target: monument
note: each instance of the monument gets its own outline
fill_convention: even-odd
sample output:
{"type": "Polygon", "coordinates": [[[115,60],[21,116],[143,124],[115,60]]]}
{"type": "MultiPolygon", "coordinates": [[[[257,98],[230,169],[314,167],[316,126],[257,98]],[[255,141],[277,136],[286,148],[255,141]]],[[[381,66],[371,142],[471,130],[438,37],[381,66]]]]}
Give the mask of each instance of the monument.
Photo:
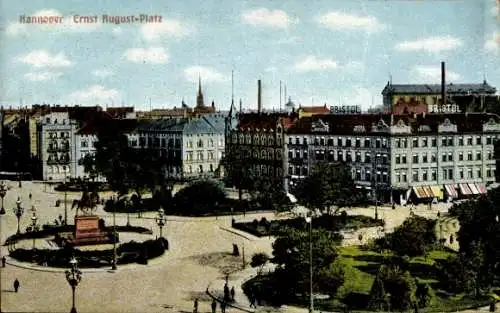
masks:
{"type": "Polygon", "coordinates": [[[114,238],[113,234],[107,231],[101,227],[100,219],[94,212],[99,201],[99,197],[97,192],[92,192],[84,191],[80,200],[75,200],[73,203],[72,209],[76,207],[75,222],[75,227],[73,233],[68,236],[62,236],[62,244],[64,245],[69,244],[73,246],[104,244],[112,243],[114,238]]]}

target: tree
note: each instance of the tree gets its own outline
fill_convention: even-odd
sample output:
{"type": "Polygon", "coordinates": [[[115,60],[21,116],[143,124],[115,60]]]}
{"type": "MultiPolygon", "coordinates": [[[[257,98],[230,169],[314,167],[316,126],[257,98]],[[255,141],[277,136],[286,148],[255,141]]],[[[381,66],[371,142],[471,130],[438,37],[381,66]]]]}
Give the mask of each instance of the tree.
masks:
{"type": "Polygon", "coordinates": [[[180,211],[189,212],[195,215],[201,214],[201,215],[215,212],[219,204],[223,203],[227,198],[224,188],[219,182],[208,179],[203,180],[198,180],[191,183],[191,184],[177,192],[174,197],[176,205],[176,210],[180,211]]]}
{"type": "Polygon", "coordinates": [[[297,188],[296,193],[297,198],[300,203],[309,208],[330,212],[331,207],[335,206],[337,211],[344,207],[352,205],[362,200],[365,196],[356,187],[352,178],[349,166],[344,163],[330,163],[326,164],[321,164],[316,167],[311,174],[302,181],[297,188]]]}
{"type": "Polygon", "coordinates": [[[324,292],[333,297],[336,293],[340,286],[342,286],[345,280],[345,274],[344,265],[342,261],[337,258],[334,262],[330,263],[327,267],[323,268],[319,271],[318,277],[316,278],[318,287],[318,289],[324,292]]]}
{"type": "Polygon", "coordinates": [[[431,287],[430,287],[428,283],[423,283],[421,284],[417,284],[416,295],[417,303],[420,308],[424,308],[430,305],[433,300],[435,296],[433,291],[431,287]]]}
{"type": "MultiPolygon", "coordinates": [[[[309,292],[309,233],[304,230],[298,230],[294,228],[284,228],[278,231],[278,235],[273,245],[273,257],[272,262],[278,264],[277,275],[279,281],[278,286],[283,289],[280,291],[285,294],[292,294],[300,293],[304,294],[309,292]]],[[[318,285],[321,275],[325,274],[322,270],[327,269],[337,256],[336,245],[340,243],[341,237],[325,230],[313,230],[311,239],[313,260],[312,266],[313,270],[313,276],[319,279],[314,279],[314,289],[324,288],[326,285],[318,285]]]]}
{"type": "MultiPolygon", "coordinates": [[[[412,307],[416,300],[415,294],[416,288],[416,284],[414,279],[408,271],[402,271],[399,267],[392,265],[382,265],[380,268],[374,283],[381,284],[380,280],[383,284],[383,291],[391,295],[389,300],[391,308],[394,309],[406,310],[412,307]],[[380,281],[377,281],[378,278],[380,281]]],[[[373,305],[376,305],[381,294],[381,290],[380,286],[372,286],[373,293],[370,298],[374,300],[373,305]]]]}
{"type": "Polygon", "coordinates": [[[428,247],[436,242],[435,227],[435,221],[418,216],[413,216],[406,219],[404,223],[396,229],[394,233],[390,237],[392,249],[399,255],[406,255],[411,257],[424,255],[428,249],[428,247]]]}
{"type": "Polygon", "coordinates": [[[265,253],[261,252],[253,255],[251,261],[250,265],[253,267],[259,267],[258,274],[259,275],[261,275],[263,268],[263,267],[267,262],[269,260],[269,256],[265,253]]]}
{"type": "Polygon", "coordinates": [[[92,181],[95,182],[95,180],[98,176],[99,172],[98,174],[97,165],[94,156],[90,154],[88,154],[84,156],[84,157],[81,161],[84,168],[84,172],[87,173],[92,181]]]}
{"type": "Polygon", "coordinates": [[[388,308],[388,301],[384,286],[384,283],[381,278],[377,275],[372,285],[370,293],[370,298],[368,304],[368,308],[377,311],[384,310],[388,308]]]}

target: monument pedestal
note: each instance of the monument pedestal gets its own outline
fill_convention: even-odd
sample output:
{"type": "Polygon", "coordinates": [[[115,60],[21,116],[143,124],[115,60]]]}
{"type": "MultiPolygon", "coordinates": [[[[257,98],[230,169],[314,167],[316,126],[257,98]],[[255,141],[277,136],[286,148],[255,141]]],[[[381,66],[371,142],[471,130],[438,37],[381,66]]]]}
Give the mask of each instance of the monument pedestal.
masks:
{"type": "Polygon", "coordinates": [[[75,216],[75,229],[73,234],[73,238],[68,242],[75,246],[82,245],[104,244],[113,243],[108,233],[105,232],[99,228],[99,217],[91,215],[89,216],[75,216]]]}

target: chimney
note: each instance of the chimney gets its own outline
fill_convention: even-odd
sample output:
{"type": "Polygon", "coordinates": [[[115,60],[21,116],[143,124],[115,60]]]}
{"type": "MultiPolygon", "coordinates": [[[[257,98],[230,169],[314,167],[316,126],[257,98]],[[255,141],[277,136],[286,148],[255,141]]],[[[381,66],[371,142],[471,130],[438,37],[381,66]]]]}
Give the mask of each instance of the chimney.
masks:
{"type": "Polygon", "coordinates": [[[262,111],[262,107],[261,90],[261,81],[259,78],[258,83],[258,113],[260,114],[262,111]]]}
{"type": "Polygon", "coordinates": [[[441,62],[441,93],[442,103],[443,105],[446,104],[446,89],[445,70],[445,62],[441,62]]]}

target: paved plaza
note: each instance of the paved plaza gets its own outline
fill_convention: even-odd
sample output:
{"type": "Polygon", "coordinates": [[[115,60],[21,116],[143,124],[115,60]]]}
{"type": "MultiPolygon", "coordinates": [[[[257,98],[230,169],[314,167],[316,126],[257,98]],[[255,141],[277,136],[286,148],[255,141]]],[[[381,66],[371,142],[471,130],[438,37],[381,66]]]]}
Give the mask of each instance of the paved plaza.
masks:
{"type": "MultiPolygon", "coordinates": [[[[237,244],[249,263],[253,253],[262,252],[272,255],[271,238],[259,238],[230,228],[231,216],[194,218],[169,216],[164,232],[170,243],[170,250],[160,257],[150,261],[148,265],[131,264],[121,266],[114,272],[109,269],[84,270],[83,278],[77,289],[77,312],[192,312],[194,298],[200,299],[199,312],[210,312],[210,299],[205,292],[208,285],[215,293],[222,288],[225,273],[239,271],[242,266],[242,257],[231,257],[232,243],[237,244]]],[[[8,266],[2,269],[2,312],[68,312],[71,307],[71,290],[61,270],[28,265],[8,259],[8,266]],[[14,294],[12,284],[17,277],[21,284],[20,291],[14,294]]],[[[37,209],[40,224],[52,223],[60,214],[64,216],[64,203],[56,207],[56,200],[64,198],[64,194],[37,182],[23,182],[21,190],[16,182],[8,182],[10,188],[5,199],[6,214],[1,218],[2,242],[17,230],[17,220],[12,210],[19,195],[26,211],[21,220],[21,230],[24,231],[30,222],[30,209],[33,204],[37,209]],[[29,193],[33,196],[30,202],[29,193]]],[[[378,207],[379,217],[386,219],[386,231],[390,232],[409,216],[409,208],[378,207]]],[[[152,230],[154,235],[140,235],[140,240],[155,239],[159,231],[154,219],[157,213],[151,212],[138,217],[134,214],[130,215],[132,225],[142,226],[152,230]]],[[[367,228],[345,236],[344,245],[359,244],[381,235],[378,228],[367,228]],[[361,243],[358,238],[359,233],[364,235],[361,243]]],[[[234,285],[237,292],[237,301],[245,307],[248,303],[239,285],[256,270],[248,268],[243,271],[230,276],[230,286],[234,285]]],[[[420,206],[413,209],[416,214],[436,219],[438,210],[445,213],[450,205],[440,204],[432,207],[420,206]]],[[[279,218],[273,212],[263,212],[234,217],[239,221],[265,217],[269,220],[279,218]]],[[[68,193],[68,220],[72,225],[75,211],[70,209],[72,200],[80,197],[80,193],[68,193]]],[[[349,214],[359,214],[374,216],[374,207],[349,209],[349,214]]],[[[112,215],[98,207],[96,214],[105,219],[106,225],[112,225],[112,215]]],[[[116,214],[117,225],[126,225],[126,214],[116,214]]],[[[36,239],[37,247],[44,248],[50,246],[44,239],[36,239]]],[[[134,239],[133,235],[121,234],[122,242],[134,239]]],[[[30,247],[33,242],[29,240],[17,245],[30,247]]],[[[101,193],[101,197],[109,198],[112,193],[101,193]]],[[[227,308],[228,313],[240,311],[233,308],[227,308]]],[[[292,312],[292,308],[288,307],[279,311],[292,312]]],[[[2,247],[2,254],[7,255],[7,247],[2,247]]]]}

